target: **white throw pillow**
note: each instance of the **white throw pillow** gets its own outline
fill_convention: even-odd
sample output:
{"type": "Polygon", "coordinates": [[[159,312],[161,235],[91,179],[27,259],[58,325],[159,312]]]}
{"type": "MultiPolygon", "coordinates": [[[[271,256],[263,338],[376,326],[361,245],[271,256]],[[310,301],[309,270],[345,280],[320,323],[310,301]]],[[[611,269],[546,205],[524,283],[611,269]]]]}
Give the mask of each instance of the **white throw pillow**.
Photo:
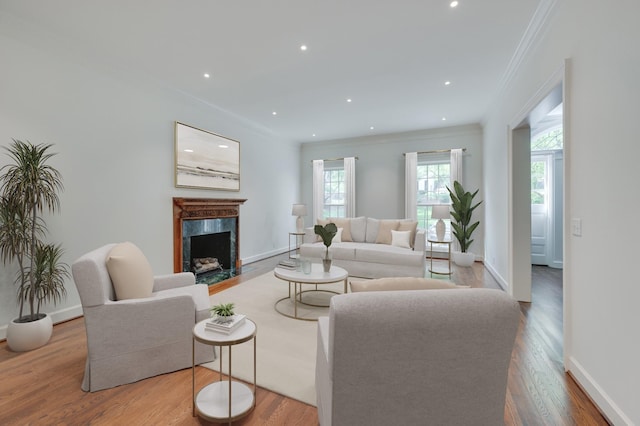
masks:
{"type": "Polygon", "coordinates": [[[152,269],[147,259],[139,248],[132,243],[128,242],[124,242],[113,247],[109,253],[106,260],[106,265],[118,300],[138,298],[145,298],[151,296],[154,282],[152,269]]]}
{"type": "Polygon", "coordinates": [[[391,245],[393,246],[407,248],[411,248],[410,241],[411,231],[399,231],[391,230],[391,234],[392,238],[391,245]]]}
{"type": "Polygon", "coordinates": [[[343,228],[337,228],[337,232],[334,236],[332,240],[332,243],[338,243],[342,242],[342,238],[343,228]]]}

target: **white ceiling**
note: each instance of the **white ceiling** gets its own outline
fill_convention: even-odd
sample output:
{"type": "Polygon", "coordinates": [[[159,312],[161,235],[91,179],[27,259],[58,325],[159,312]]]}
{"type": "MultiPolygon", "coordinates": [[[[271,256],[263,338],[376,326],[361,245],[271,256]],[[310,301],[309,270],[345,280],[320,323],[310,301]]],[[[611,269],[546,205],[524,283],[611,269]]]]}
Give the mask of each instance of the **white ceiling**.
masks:
{"type": "Polygon", "coordinates": [[[56,37],[77,54],[100,57],[103,64],[115,64],[235,114],[280,137],[303,142],[440,127],[479,122],[503,80],[540,0],[459,0],[459,7],[451,8],[448,0],[154,0],[0,0],[0,11],[56,37]],[[309,46],[307,51],[300,51],[301,44],[309,46]]]}

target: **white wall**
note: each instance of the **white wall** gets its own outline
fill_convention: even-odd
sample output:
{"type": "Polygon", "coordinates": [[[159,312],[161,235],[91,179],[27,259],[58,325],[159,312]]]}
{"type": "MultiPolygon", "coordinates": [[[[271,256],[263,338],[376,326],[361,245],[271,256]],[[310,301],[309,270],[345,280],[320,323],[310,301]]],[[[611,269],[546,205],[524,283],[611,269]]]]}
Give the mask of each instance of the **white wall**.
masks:
{"type": "MultiPolygon", "coordinates": [[[[312,207],[312,160],[340,158],[353,156],[358,157],[356,164],[356,215],[373,217],[381,219],[404,218],[405,194],[404,190],[405,168],[405,158],[403,153],[458,148],[466,148],[463,158],[464,182],[466,190],[480,189],[477,198],[478,202],[483,199],[482,182],[482,130],[477,124],[436,129],[309,143],[302,144],[301,167],[303,202],[307,203],[309,214],[305,219],[305,225],[309,226],[316,221],[311,217],[312,207]]],[[[474,213],[474,217],[482,222],[474,234],[474,242],[470,249],[478,256],[482,258],[484,243],[483,208],[482,204],[474,213]]]]}
{"type": "MultiPolygon", "coordinates": [[[[112,67],[91,57],[67,52],[66,45],[51,43],[46,34],[36,38],[30,30],[4,21],[0,33],[0,146],[7,147],[13,138],[39,143],[53,143],[56,155],[51,162],[62,174],[66,190],[61,195],[61,213],[48,220],[51,241],[62,243],[66,253],[63,260],[70,264],[83,253],[107,243],[129,240],[140,245],[157,274],[173,272],[172,245],[172,197],[243,198],[249,199],[240,209],[240,255],[245,262],[286,250],[288,233],[294,226],[295,220],[291,215],[291,206],[299,197],[299,144],[280,140],[267,132],[215,108],[138,76],[124,72],[118,64],[112,67]],[[176,120],[241,141],[241,191],[237,192],[179,189],[174,187],[174,124],[176,120]]],[[[4,337],[7,323],[17,315],[13,281],[14,268],[0,265],[0,338],[4,337]]],[[[70,281],[66,286],[69,295],[64,303],[44,309],[58,320],[81,313],[75,285],[70,281]]],[[[0,153],[0,167],[9,161],[2,149],[0,153]]]]}
{"type": "Polygon", "coordinates": [[[639,424],[638,385],[640,381],[640,341],[638,337],[640,287],[637,282],[634,266],[637,238],[635,230],[640,204],[636,184],[640,179],[636,157],[640,62],[640,51],[637,46],[640,35],[637,19],[640,14],[640,2],[629,0],[613,3],[594,0],[558,0],[548,25],[524,60],[514,78],[491,108],[484,122],[484,180],[486,229],[485,258],[488,266],[503,277],[508,277],[508,165],[507,161],[508,137],[507,127],[538,90],[563,64],[565,57],[571,60],[565,88],[568,95],[565,113],[565,191],[566,201],[564,274],[565,278],[565,365],[614,424],[639,424]],[[582,218],[582,237],[572,236],[568,223],[570,218],[582,218]],[[616,210],[615,217],[605,214],[610,207],[616,210]]]}

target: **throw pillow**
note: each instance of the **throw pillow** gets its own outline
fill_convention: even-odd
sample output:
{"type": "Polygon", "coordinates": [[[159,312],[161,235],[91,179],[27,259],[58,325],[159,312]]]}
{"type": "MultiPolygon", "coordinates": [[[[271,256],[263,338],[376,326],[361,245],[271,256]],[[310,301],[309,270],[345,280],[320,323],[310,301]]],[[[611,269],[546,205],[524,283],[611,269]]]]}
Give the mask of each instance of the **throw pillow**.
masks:
{"type": "Polygon", "coordinates": [[[391,244],[392,240],[391,230],[397,230],[399,224],[399,220],[380,220],[378,232],[375,242],[379,244],[391,244]]]}
{"type": "Polygon", "coordinates": [[[337,232],[334,236],[332,240],[332,243],[339,243],[343,241],[342,238],[344,229],[342,228],[338,228],[337,232]]]}
{"type": "Polygon", "coordinates": [[[336,226],[343,229],[342,234],[342,241],[352,241],[352,238],[350,230],[350,220],[352,219],[346,218],[330,218],[329,221],[335,223],[336,226]]]}
{"type": "Polygon", "coordinates": [[[375,243],[379,230],[380,220],[371,218],[366,218],[366,226],[365,243],[375,243]]]}
{"type": "Polygon", "coordinates": [[[392,241],[391,244],[393,246],[406,248],[411,249],[410,240],[411,231],[399,231],[391,230],[392,241]]]}
{"type": "Polygon", "coordinates": [[[350,222],[350,229],[351,237],[354,242],[365,242],[366,231],[367,221],[365,216],[360,216],[362,217],[352,218],[350,222]]]}
{"type": "Polygon", "coordinates": [[[397,230],[400,231],[407,231],[407,230],[411,232],[410,239],[410,245],[412,249],[414,246],[417,229],[418,222],[417,221],[409,220],[403,220],[402,222],[401,220],[397,230]]]}
{"type": "Polygon", "coordinates": [[[107,256],[106,265],[118,300],[138,298],[145,298],[151,296],[154,282],[152,269],[147,259],[139,248],[129,241],[115,245],[107,256]]]}

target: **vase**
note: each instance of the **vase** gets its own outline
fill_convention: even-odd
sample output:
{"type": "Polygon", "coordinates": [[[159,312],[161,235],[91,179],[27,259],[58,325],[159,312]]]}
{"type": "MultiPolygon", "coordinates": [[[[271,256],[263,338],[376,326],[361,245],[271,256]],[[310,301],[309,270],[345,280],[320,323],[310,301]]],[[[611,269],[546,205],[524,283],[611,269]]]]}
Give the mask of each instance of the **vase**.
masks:
{"type": "Polygon", "coordinates": [[[452,254],[452,259],[455,264],[459,266],[468,267],[472,265],[475,261],[475,254],[470,252],[465,252],[454,251],[452,254]]]}
{"type": "Polygon", "coordinates": [[[39,320],[28,322],[20,322],[16,319],[12,320],[7,327],[7,343],[10,349],[15,352],[22,352],[36,349],[47,344],[51,337],[53,329],[53,324],[50,316],[45,314],[40,314],[39,320]]]}
{"type": "Polygon", "coordinates": [[[332,260],[332,256],[331,251],[327,248],[325,255],[326,256],[322,259],[323,267],[324,272],[327,273],[330,271],[332,260]]]}

